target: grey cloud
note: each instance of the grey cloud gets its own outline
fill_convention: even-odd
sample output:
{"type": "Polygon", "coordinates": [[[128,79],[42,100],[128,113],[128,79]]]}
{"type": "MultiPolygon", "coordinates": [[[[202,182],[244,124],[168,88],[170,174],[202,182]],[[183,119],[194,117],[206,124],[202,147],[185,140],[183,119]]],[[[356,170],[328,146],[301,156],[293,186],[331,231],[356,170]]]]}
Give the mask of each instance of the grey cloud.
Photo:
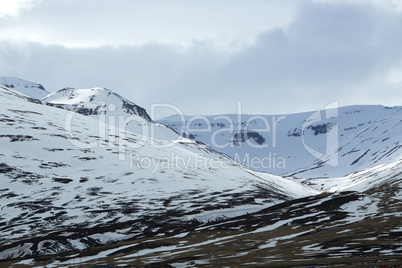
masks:
{"type": "Polygon", "coordinates": [[[201,114],[232,113],[236,111],[236,101],[243,101],[244,112],[255,113],[281,113],[315,109],[335,100],[340,100],[340,105],[372,103],[379,100],[388,105],[395,104],[402,94],[395,90],[396,85],[386,84],[385,77],[390,68],[402,66],[402,14],[370,4],[357,3],[353,4],[337,3],[307,3],[303,1],[294,20],[287,29],[272,29],[261,33],[254,44],[246,47],[236,53],[217,50],[209,41],[196,41],[188,48],[152,43],[142,46],[129,46],[68,49],[60,46],[47,46],[34,43],[17,44],[4,41],[0,44],[0,74],[5,75],[12,75],[42,83],[50,90],[56,90],[65,86],[84,87],[103,86],[114,90],[148,109],[150,103],[161,102],[173,103],[189,114],[201,114]],[[376,84],[371,84],[373,77],[378,77],[376,84]],[[387,96],[387,88],[392,95],[387,96]]]}
{"type": "MultiPolygon", "coordinates": [[[[369,102],[379,97],[383,98],[388,86],[385,81],[385,77],[390,68],[400,65],[402,58],[402,14],[370,4],[346,4],[342,2],[329,4],[306,4],[300,7],[296,17],[287,30],[275,29],[261,33],[254,45],[230,59],[218,80],[220,85],[227,89],[225,95],[238,91],[245,91],[252,92],[254,96],[265,99],[267,107],[278,107],[277,103],[285,103],[300,109],[306,109],[306,105],[323,104],[339,99],[341,104],[345,105],[369,102]],[[376,91],[370,88],[373,77],[381,77],[383,83],[376,91]],[[352,100],[351,96],[359,96],[352,100]],[[367,98],[369,91],[371,96],[367,98]]],[[[255,102],[260,104],[258,109],[264,109],[264,105],[260,102],[255,102]]],[[[390,95],[388,101],[396,97],[390,95]]]]}
{"type": "Polygon", "coordinates": [[[235,84],[244,82],[271,85],[297,85],[324,86],[330,84],[341,86],[346,83],[362,83],[369,76],[379,72],[387,71],[389,67],[402,59],[402,37],[401,33],[402,25],[402,14],[393,12],[368,5],[320,4],[310,4],[302,7],[297,16],[287,31],[280,29],[267,31],[259,36],[256,45],[233,58],[229,63],[224,75],[226,80],[232,80],[235,84]]]}
{"type": "Polygon", "coordinates": [[[16,76],[41,83],[50,91],[54,91],[63,87],[69,86],[83,88],[98,86],[106,87],[116,91],[138,103],[144,106],[154,102],[167,102],[180,104],[192,93],[190,87],[211,78],[209,73],[213,73],[213,67],[219,65],[221,55],[214,56],[213,52],[208,50],[202,43],[196,44],[188,51],[182,52],[177,47],[151,43],[140,47],[132,46],[122,46],[118,48],[107,46],[96,48],[83,48],[71,49],[60,46],[48,46],[35,43],[26,43],[20,44],[13,42],[0,42],[0,73],[5,76],[9,75],[16,76]],[[180,89],[188,86],[188,91],[183,95],[180,89]]]}

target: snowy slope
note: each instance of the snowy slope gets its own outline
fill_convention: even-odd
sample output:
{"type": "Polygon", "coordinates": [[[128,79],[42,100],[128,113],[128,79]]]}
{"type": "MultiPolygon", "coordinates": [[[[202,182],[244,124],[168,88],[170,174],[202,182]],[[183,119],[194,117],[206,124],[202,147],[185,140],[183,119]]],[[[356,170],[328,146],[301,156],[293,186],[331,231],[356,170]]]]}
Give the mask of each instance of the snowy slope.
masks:
{"type": "MultiPolygon", "coordinates": [[[[321,191],[331,192],[352,191],[362,192],[371,191],[374,189],[379,188],[387,184],[398,186],[402,177],[402,160],[398,161],[379,165],[360,171],[351,173],[343,177],[335,178],[322,178],[308,179],[302,182],[311,187],[321,191]]],[[[394,195],[397,195],[395,191],[394,195]]]]}
{"type": "Polygon", "coordinates": [[[37,99],[40,99],[44,97],[49,94],[42,85],[32,82],[17,78],[13,77],[4,77],[0,76],[0,85],[2,85],[9,88],[17,91],[29,97],[37,99]]]}
{"type": "MultiPolygon", "coordinates": [[[[402,209],[401,204],[402,163],[399,158],[400,109],[377,106],[358,106],[341,108],[338,116],[310,124],[304,129],[305,143],[319,151],[320,142],[324,147],[326,135],[337,128],[339,132],[339,168],[327,167],[313,158],[302,143],[300,133],[311,113],[289,115],[277,124],[276,147],[273,141],[273,117],[266,116],[250,119],[250,133],[238,134],[228,131],[228,120],[238,119],[235,115],[216,119],[210,127],[215,131],[215,149],[228,142],[233,152],[243,152],[244,156],[251,147],[250,156],[264,156],[268,152],[253,148],[253,144],[270,144],[268,153],[285,154],[286,164],[285,173],[296,172],[302,179],[286,178],[250,170],[239,165],[227,156],[191,139],[196,138],[211,144],[211,133],[197,131],[185,133],[190,139],[182,137],[168,128],[137,114],[136,109],[125,109],[125,99],[104,88],[79,90],[69,89],[51,95],[42,101],[24,96],[13,90],[0,86],[0,203],[0,265],[6,267],[32,266],[39,267],[65,267],[77,264],[91,267],[95,263],[108,264],[111,259],[120,265],[139,266],[150,264],[160,268],[161,262],[177,267],[223,266],[232,267],[242,264],[254,267],[269,265],[286,266],[292,260],[295,266],[307,266],[306,259],[323,264],[328,259],[338,259],[340,263],[346,258],[370,254],[377,259],[402,253],[401,236],[402,209]],[[270,132],[262,132],[262,121],[271,123],[270,132]]],[[[192,129],[206,127],[204,120],[189,122],[192,129]]],[[[244,116],[231,127],[244,126],[252,116],[244,116]]]]}
{"type": "MultiPolygon", "coordinates": [[[[287,201],[236,217],[212,222],[201,222],[196,221],[183,226],[178,222],[163,225],[154,225],[155,233],[132,238],[128,241],[112,243],[104,247],[95,247],[88,251],[72,251],[61,257],[55,255],[40,259],[14,260],[13,264],[30,264],[36,267],[61,267],[76,264],[84,267],[99,264],[113,263],[119,266],[140,267],[236,267],[240,265],[248,267],[283,267],[340,266],[351,267],[351,263],[356,264],[356,259],[362,267],[384,265],[399,264],[402,260],[402,208],[401,204],[402,188],[402,166],[399,162],[389,166],[383,165],[365,172],[356,173],[355,177],[343,178],[343,182],[337,186],[341,192],[331,193],[327,191],[321,194],[287,201]]],[[[106,234],[110,238],[117,234],[110,232],[102,235],[91,235],[97,239],[105,239],[106,234]]],[[[336,183],[336,179],[321,179],[327,186],[336,183]]]]}
{"type": "Polygon", "coordinates": [[[326,116],[324,110],[317,114],[312,112],[286,115],[240,115],[200,116],[196,117],[186,116],[184,121],[180,121],[180,116],[176,115],[157,121],[169,126],[178,132],[188,137],[202,142],[214,149],[226,154],[252,169],[279,175],[307,178],[322,177],[337,177],[385,163],[389,163],[400,159],[402,152],[402,107],[364,106],[340,107],[334,116],[326,116]]]}
{"type": "Polygon", "coordinates": [[[236,267],[240,265],[247,267],[295,267],[336,266],[349,267],[353,266],[370,267],[387,264],[389,268],[393,264],[399,265],[402,260],[402,246],[401,242],[402,232],[402,161],[391,164],[383,165],[339,179],[313,179],[306,182],[324,184],[327,189],[321,194],[287,201],[258,211],[216,222],[200,223],[182,229],[172,235],[163,235],[134,239],[128,243],[117,243],[105,248],[98,248],[92,252],[72,254],[66,260],[49,257],[46,263],[50,268],[73,263],[84,265],[110,263],[110,257],[113,256],[113,264],[132,267],[149,265],[150,267],[236,267]],[[340,191],[331,194],[333,190],[340,191]]]}
{"type": "Polygon", "coordinates": [[[0,192],[2,202],[0,210],[0,259],[53,254],[68,250],[78,250],[119,240],[161,233],[168,221],[190,222],[196,219],[202,221],[248,213],[282,201],[318,193],[318,192],[291,180],[265,174],[260,175],[237,165],[227,157],[211,150],[204,145],[193,142],[178,142],[173,145],[170,141],[153,139],[123,130],[116,130],[116,126],[108,126],[105,138],[99,134],[99,121],[70,111],[32,102],[28,99],[2,87],[0,93],[0,178],[2,182],[0,192]]]}
{"type": "MultiPolygon", "coordinates": [[[[143,136],[151,137],[156,139],[170,141],[174,142],[179,141],[194,143],[193,141],[184,139],[174,131],[162,124],[154,123],[147,113],[145,109],[128,100],[108,89],[104,88],[79,89],[69,88],[64,88],[48,95],[41,100],[48,105],[52,105],[73,111],[77,113],[91,117],[98,121],[98,129],[108,125],[116,126],[119,129],[123,129],[137,134],[143,136]]],[[[105,134],[98,134],[102,136],[105,134]]],[[[105,132],[101,130],[99,132],[105,132]]]]}

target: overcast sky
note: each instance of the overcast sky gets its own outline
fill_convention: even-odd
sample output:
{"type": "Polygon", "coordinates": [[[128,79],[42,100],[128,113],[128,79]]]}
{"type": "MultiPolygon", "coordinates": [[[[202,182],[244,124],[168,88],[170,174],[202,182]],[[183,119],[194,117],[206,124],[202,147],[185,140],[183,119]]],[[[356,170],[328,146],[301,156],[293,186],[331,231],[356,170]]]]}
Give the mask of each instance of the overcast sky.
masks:
{"type": "Polygon", "coordinates": [[[13,76],[40,83],[50,92],[66,87],[86,88],[98,86],[109,88],[149,110],[151,103],[172,103],[188,114],[210,114],[235,113],[238,101],[242,101],[243,113],[277,114],[316,110],[338,99],[341,106],[360,104],[402,105],[402,0],[176,0],[0,0],[0,76],[13,76]]]}

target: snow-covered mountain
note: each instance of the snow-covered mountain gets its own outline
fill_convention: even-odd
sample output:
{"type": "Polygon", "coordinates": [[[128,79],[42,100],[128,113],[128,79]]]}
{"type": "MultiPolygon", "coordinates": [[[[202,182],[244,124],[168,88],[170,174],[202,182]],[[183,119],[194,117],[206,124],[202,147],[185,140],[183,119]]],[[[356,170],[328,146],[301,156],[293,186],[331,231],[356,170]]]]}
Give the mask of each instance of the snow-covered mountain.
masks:
{"type": "Polygon", "coordinates": [[[0,76],[0,85],[2,85],[11,89],[13,89],[29,97],[37,99],[41,99],[49,94],[41,84],[39,84],[21,79],[13,77],[4,77],[0,76]]]}
{"type": "Polygon", "coordinates": [[[0,253],[1,259],[54,254],[69,250],[79,250],[120,240],[160,233],[167,222],[175,221],[190,222],[196,219],[201,221],[245,214],[279,202],[313,194],[319,192],[292,180],[266,174],[260,174],[243,168],[225,156],[211,150],[204,145],[185,139],[172,145],[170,141],[150,139],[128,131],[116,131],[115,126],[107,126],[109,135],[105,137],[99,135],[99,121],[93,118],[39,103],[28,102],[27,98],[0,87],[0,178],[1,182],[0,253]]]}
{"type": "MultiPolygon", "coordinates": [[[[177,133],[165,125],[153,122],[145,109],[141,107],[108,89],[96,87],[97,88],[83,89],[65,88],[50,94],[42,99],[45,104],[69,110],[79,114],[85,115],[95,119],[99,122],[98,128],[104,128],[108,125],[116,126],[117,129],[122,129],[147,137],[154,139],[176,142],[186,140],[177,133]]],[[[105,130],[100,130],[102,138],[105,134],[105,130]]],[[[188,139],[186,142],[190,142],[188,139]]]]}
{"type": "Polygon", "coordinates": [[[157,121],[169,126],[185,136],[202,142],[214,149],[226,154],[252,169],[284,176],[295,176],[304,178],[325,177],[339,177],[350,173],[401,159],[402,153],[402,107],[366,106],[351,106],[338,108],[332,116],[326,116],[325,111],[302,113],[286,115],[250,115],[186,116],[181,120],[179,114],[157,121]]]}
{"type": "Polygon", "coordinates": [[[145,109],[124,98],[110,90],[109,89],[96,87],[97,88],[86,89],[64,88],[50,94],[43,98],[42,100],[50,103],[69,106],[67,107],[72,110],[83,115],[98,116],[102,114],[106,114],[109,116],[114,116],[124,114],[133,115],[137,115],[143,118],[148,122],[152,122],[152,120],[147,113],[145,109]]]}
{"type": "Polygon", "coordinates": [[[142,108],[107,89],[65,89],[51,94],[41,100],[23,95],[12,89],[0,86],[0,261],[1,267],[91,267],[95,264],[111,264],[132,267],[233,267],[239,266],[268,267],[334,265],[350,265],[358,259],[362,266],[376,266],[380,263],[399,264],[402,260],[402,202],[402,161],[399,156],[400,112],[399,107],[365,106],[345,107],[325,113],[305,113],[282,116],[230,116],[186,118],[185,123],[172,119],[162,121],[178,131],[182,136],[163,124],[153,122],[142,108]],[[242,160],[248,158],[257,170],[259,157],[285,174],[296,174],[299,179],[262,173],[246,168],[227,156],[233,153],[241,153],[242,160]],[[330,166],[334,152],[340,156],[337,168],[330,166]],[[285,159],[285,167],[281,169],[279,156],[285,159]],[[225,153],[215,151],[197,139],[225,153]]]}

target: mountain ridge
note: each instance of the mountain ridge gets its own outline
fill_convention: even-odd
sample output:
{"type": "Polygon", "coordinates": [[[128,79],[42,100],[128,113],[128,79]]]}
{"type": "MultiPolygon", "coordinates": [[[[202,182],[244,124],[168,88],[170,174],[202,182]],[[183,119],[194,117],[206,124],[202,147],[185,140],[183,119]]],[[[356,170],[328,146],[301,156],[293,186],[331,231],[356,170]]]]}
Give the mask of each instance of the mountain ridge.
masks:
{"type": "Polygon", "coordinates": [[[6,77],[0,76],[0,85],[13,89],[29,97],[37,99],[40,99],[44,97],[50,93],[40,84],[14,77],[6,77]]]}
{"type": "MultiPolygon", "coordinates": [[[[196,140],[197,136],[209,132],[175,132],[160,122],[154,122],[124,109],[122,98],[103,88],[78,90],[70,88],[53,95],[54,99],[40,100],[26,96],[4,86],[0,86],[0,176],[2,183],[0,190],[0,264],[11,268],[21,265],[32,267],[91,267],[96,264],[113,264],[132,267],[202,267],[221,266],[234,267],[240,264],[255,267],[336,265],[355,265],[356,258],[361,259],[362,265],[378,265],[379,261],[399,264],[402,260],[402,226],[401,187],[402,161],[399,156],[400,118],[401,109],[372,106],[340,108],[338,117],[325,118],[325,110],[319,114],[325,119],[318,121],[308,113],[299,114],[282,119],[277,126],[282,128],[276,141],[278,146],[284,144],[297,153],[300,159],[308,156],[308,162],[297,161],[299,178],[277,176],[252,170],[226,155],[196,140]],[[316,160],[305,147],[297,143],[305,130],[305,143],[318,152],[329,134],[337,129],[340,136],[340,155],[352,172],[344,176],[325,177],[329,174],[321,160],[316,160]],[[97,113],[78,112],[80,108],[91,109],[97,113]],[[313,176],[315,171],[322,176],[313,176]]],[[[272,146],[275,140],[256,128],[228,133],[233,135],[216,135],[218,144],[228,142],[236,148],[249,143],[257,147],[269,142],[272,146]]],[[[227,134],[229,127],[242,127],[254,115],[249,115],[236,122],[232,115],[233,125],[220,121],[211,121],[217,134],[227,134]]],[[[209,119],[201,117],[189,124],[191,129],[203,129],[209,119]]],[[[281,117],[261,116],[252,119],[259,128],[258,120],[267,119],[271,125],[281,117]]],[[[341,160],[339,169],[342,174],[348,171],[341,160]]]]}
{"type": "Polygon", "coordinates": [[[182,122],[177,115],[158,120],[158,122],[169,126],[182,135],[203,142],[212,148],[228,155],[248,167],[255,170],[285,176],[292,176],[308,178],[321,177],[336,177],[343,176],[356,171],[372,167],[378,164],[389,163],[400,159],[402,152],[400,144],[402,130],[399,123],[402,119],[401,107],[387,107],[378,105],[343,106],[337,109],[338,116],[331,118],[325,118],[325,111],[300,113],[287,115],[245,115],[185,116],[182,122]],[[253,167],[251,161],[253,159],[261,162],[264,160],[271,165],[253,167]],[[338,163],[333,167],[327,163],[332,157],[338,159],[338,163]],[[311,118],[312,115],[321,116],[322,120],[313,122],[311,118]],[[278,166],[279,160],[286,164],[284,168],[278,166]],[[333,132],[334,140],[328,141],[333,132]],[[336,150],[329,148],[336,145],[336,150]],[[318,159],[314,154],[319,155],[318,159]]]}
{"type": "Polygon", "coordinates": [[[86,89],[64,88],[45,96],[42,100],[50,103],[69,106],[73,110],[78,113],[85,115],[99,115],[101,112],[105,114],[107,109],[109,108],[109,113],[121,110],[123,112],[127,114],[136,115],[142,117],[149,122],[153,122],[145,109],[124,98],[120,95],[106,88],[94,87],[95,88],[86,89]],[[115,105],[112,108],[111,105],[115,105]]]}

